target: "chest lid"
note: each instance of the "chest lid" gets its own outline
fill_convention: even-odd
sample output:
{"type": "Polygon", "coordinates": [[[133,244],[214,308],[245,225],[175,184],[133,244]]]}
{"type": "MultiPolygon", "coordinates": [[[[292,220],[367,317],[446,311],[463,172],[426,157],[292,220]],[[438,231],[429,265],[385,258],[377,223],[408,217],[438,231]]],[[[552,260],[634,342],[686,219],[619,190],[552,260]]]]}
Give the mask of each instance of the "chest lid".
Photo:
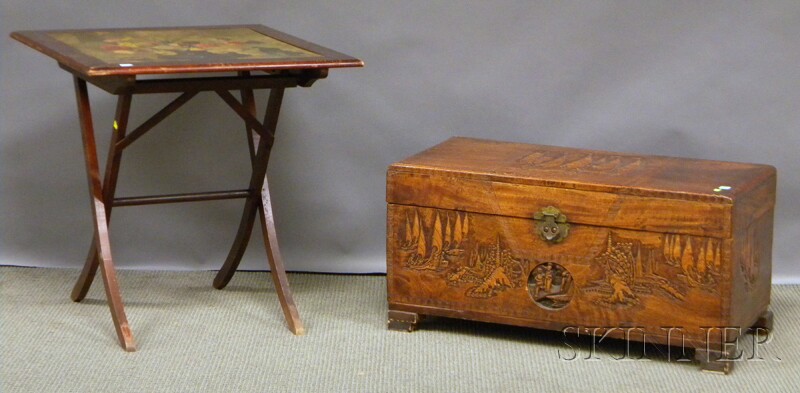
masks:
{"type": "Polygon", "coordinates": [[[387,203],[393,203],[526,218],[532,218],[550,205],[557,208],[570,223],[660,232],[689,234],[722,238],[730,238],[735,214],[743,220],[769,210],[774,206],[775,168],[763,165],[617,153],[456,137],[390,166],[387,175],[387,203]]]}

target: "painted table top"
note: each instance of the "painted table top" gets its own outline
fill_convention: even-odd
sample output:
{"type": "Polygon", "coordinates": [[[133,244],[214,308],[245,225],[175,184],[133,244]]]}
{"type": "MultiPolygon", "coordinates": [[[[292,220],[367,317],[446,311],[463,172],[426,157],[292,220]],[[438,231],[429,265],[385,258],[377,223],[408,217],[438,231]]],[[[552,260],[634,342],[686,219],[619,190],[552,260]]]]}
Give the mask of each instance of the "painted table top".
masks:
{"type": "Polygon", "coordinates": [[[362,61],[261,25],[220,26],[159,28],[71,30],[51,31],[24,31],[12,33],[12,37],[51,57],[68,67],[88,76],[154,74],[201,72],[356,67],[363,66],[362,61]]]}

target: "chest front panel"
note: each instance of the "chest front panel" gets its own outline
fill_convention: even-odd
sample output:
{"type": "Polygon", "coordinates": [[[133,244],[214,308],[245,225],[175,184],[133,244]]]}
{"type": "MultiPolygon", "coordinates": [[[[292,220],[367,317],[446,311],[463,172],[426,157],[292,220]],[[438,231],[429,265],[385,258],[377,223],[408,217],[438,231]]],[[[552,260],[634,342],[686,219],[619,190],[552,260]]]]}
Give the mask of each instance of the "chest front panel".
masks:
{"type": "Polygon", "coordinates": [[[723,303],[730,288],[730,240],[692,235],[661,233],[571,224],[564,240],[554,245],[541,237],[535,220],[444,209],[388,204],[388,289],[390,305],[415,305],[427,308],[430,314],[451,315],[455,312],[464,318],[554,329],[568,327],[641,327],[651,336],[664,335],[668,327],[682,326],[690,336],[703,337],[702,327],[723,325],[723,303]]]}

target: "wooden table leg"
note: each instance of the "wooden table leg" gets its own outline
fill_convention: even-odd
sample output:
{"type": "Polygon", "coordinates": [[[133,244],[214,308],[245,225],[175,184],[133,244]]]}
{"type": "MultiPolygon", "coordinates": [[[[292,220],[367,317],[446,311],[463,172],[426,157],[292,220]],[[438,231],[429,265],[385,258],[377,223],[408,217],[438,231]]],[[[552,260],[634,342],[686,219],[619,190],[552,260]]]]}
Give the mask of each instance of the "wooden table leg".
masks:
{"type": "MultiPolygon", "coordinates": [[[[74,80],[83,144],[88,183],[94,220],[94,244],[96,248],[96,253],[99,257],[98,262],[104,282],[107,299],[120,344],[127,351],[135,351],[135,344],[124,309],[111,253],[108,229],[108,220],[111,204],[106,202],[106,195],[100,182],[99,167],[88,92],[85,80],[75,77],[74,80]]],[[[85,293],[83,286],[88,290],[86,283],[94,274],[91,258],[87,258],[87,263],[76,287],[80,287],[77,294],[85,293]]],[[[120,99],[127,102],[119,105],[117,114],[124,113],[126,121],[130,97],[120,99]]],[[[116,154],[109,159],[117,161],[106,174],[112,174],[111,178],[116,178],[116,172],[119,158],[116,154]]],[[[113,190],[107,192],[113,195],[113,190]]]]}
{"type": "MultiPolygon", "coordinates": [[[[117,142],[125,137],[132,96],[128,94],[119,95],[113,129],[105,170],[105,177],[102,185],[103,189],[103,200],[105,207],[107,225],[110,221],[110,217],[115,193],[121,158],[122,149],[116,146],[117,142]]],[[[97,241],[93,238],[84,267],[79,278],[75,284],[71,296],[72,300],[78,302],[84,299],[91,286],[99,264],[99,256],[97,250],[97,241]]]]}
{"type": "MultiPolygon", "coordinates": [[[[262,232],[272,277],[284,315],[290,330],[297,335],[303,335],[305,330],[293,299],[278,245],[274,223],[269,189],[266,174],[283,96],[284,88],[271,89],[260,137],[248,127],[248,144],[256,149],[251,148],[252,172],[249,189],[255,194],[247,199],[238,231],[229,255],[214,281],[214,288],[222,289],[230,281],[242,257],[252,230],[256,213],[260,217],[262,232]]],[[[242,94],[242,103],[252,115],[256,115],[251,91],[245,90],[242,94]]]]}
{"type": "MultiPolygon", "coordinates": [[[[234,241],[226,260],[212,283],[215,289],[222,289],[229,283],[240,263],[250,239],[255,221],[257,210],[256,204],[249,198],[246,203],[234,241]]],[[[247,124],[245,128],[251,164],[254,170],[256,155],[256,147],[258,135],[247,124]]],[[[252,116],[256,117],[256,109],[254,95],[252,89],[243,89],[241,93],[242,104],[252,116]]],[[[237,74],[242,77],[249,77],[251,72],[245,71],[237,74]]]]}

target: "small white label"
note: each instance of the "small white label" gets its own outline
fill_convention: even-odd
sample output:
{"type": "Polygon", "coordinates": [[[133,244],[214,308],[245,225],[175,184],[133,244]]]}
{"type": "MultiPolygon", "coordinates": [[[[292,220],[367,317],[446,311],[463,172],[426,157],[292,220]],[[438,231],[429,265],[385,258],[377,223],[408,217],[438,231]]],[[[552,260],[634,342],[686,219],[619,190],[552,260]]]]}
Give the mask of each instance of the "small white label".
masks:
{"type": "Polygon", "coordinates": [[[733,187],[729,186],[722,185],[718,187],[720,190],[729,190],[733,187]]]}
{"type": "Polygon", "coordinates": [[[132,67],[133,65],[134,64],[126,63],[120,63],[119,66],[122,67],[132,67]]]}

